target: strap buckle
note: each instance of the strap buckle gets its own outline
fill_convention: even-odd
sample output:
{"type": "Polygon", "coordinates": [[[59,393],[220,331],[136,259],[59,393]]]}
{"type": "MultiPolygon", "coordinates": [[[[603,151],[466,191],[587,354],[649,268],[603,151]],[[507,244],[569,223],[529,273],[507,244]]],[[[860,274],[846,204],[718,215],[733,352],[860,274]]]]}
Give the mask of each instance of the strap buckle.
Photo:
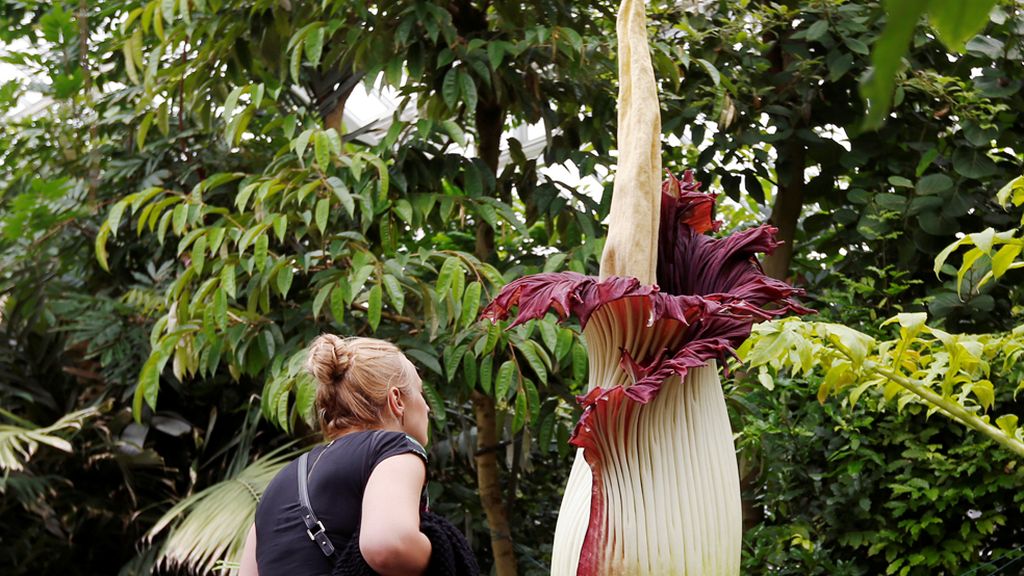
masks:
{"type": "Polygon", "coordinates": [[[306,530],[307,534],[311,540],[315,542],[317,541],[317,537],[323,535],[326,531],[324,526],[321,521],[317,520],[316,525],[318,529],[316,533],[311,532],[311,528],[306,530]]]}

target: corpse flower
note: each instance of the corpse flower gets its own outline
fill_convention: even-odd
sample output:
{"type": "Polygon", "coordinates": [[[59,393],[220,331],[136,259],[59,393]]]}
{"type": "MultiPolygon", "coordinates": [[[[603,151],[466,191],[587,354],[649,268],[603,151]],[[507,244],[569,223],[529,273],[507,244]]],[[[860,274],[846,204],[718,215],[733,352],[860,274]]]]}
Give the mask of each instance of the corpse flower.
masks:
{"type": "Polygon", "coordinates": [[[510,282],[481,314],[492,320],[507,318],[518,307],[512,326],[553,312],[562,320],[577,317],[586,339],[590,361],[589,393],[579,399],[584,411],[570,441],[582,451],[573,469],[559,519],[553,556],[553,574],[739,574],[741,530],[739,480],[731,431],[715,362],[727,356],[748,337],[753,322],[790,312],[810,312],[792,299],[800,291],[765,275],[754,255],[775,248],[774,227],[764,225],[720,239],[705,234],[718,228],[711,215],[715,195],[701,193],[689,170],[680,181],[672,176],[662,186],[656,285],[645,285],[636,278],[611,276],[601,279],[570,272],[532,275],[510,282]]]}
{"type": "Polygon", "coordinates": [[[716,363],[748,337],[753,322],[788,312],[809,312],[792,299],[800,291],[764,275],[754,255],[775,248],[774,229],[765,225],[718,240],[706,234],[718,228],[711,215],[715,196],[701,193],[690,172],[661,184],[660,109],[647,41],[643,0],[622,0],[617,23],[619,64],[618,159],[599,279],[571,273],[533,275],[510,282],[481,314],[493,320],[505,318],[518,306],[514,325],[553,311],[562,321],[573,315],[579,320],[589,351],[589,392],[580,399],[584,411],[570,441],[578,450],[561,505],[552,552],[552,574],[559,576],[651,575],[738,576],[740,567],[741,523],[740,487],[732,436],[716,363]]]}

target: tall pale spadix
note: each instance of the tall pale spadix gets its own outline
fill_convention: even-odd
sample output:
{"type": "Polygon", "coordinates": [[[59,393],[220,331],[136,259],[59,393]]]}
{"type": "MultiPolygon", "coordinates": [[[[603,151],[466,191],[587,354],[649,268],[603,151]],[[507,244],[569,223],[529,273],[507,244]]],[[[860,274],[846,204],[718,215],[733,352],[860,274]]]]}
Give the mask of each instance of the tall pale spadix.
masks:
{"type": "Polygon", "coordinates": [[[732,436],[715,362],[738,346],[749,334],[752,322],[789,311],[807,312],[790,298],[799,291],[765,276],[753,255],[774,249],[773,228],[764,226],[718,240],[704,234],[717,227],[711,217],[714,196],[701,193],[688,172],[681,181],[671,177],[660,190],[660,114],[647,44],[642,1],[623,0],[618,23],[620,61],[619,160],[600,279],[567,272],[526,277],[508,284],[482,314],[492,320],[509,316],[511,307],[520,307],[514,325],[553,311],[563,319],[575,315],[584,331],[590,355],[589,393],[580,400],[585,410],[570,442],[580,448],[566,489],[555,534],[551,572],[557,576],[635,574],[739,575],[741,534],[740,492],[732,436]]]}

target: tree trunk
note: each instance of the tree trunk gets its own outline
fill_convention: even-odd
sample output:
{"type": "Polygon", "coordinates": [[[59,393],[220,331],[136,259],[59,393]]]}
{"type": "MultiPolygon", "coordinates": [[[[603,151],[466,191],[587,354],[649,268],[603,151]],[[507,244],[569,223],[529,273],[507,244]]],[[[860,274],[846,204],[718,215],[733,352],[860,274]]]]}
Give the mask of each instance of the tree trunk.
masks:
{"type": "Polygon", "coordinates": [[[477,425],[477,452],[475,457],[480,498],[487,518],[494,561],[495,574],[499,576],[515,576],[517,567],[506,509],[502,499],[497,452],[499,447],[498,440],[495,405],[493,398],[475,390],[471,396],[477,425]]]}
{"type": "MultiPolygon", "coordinates": [[[[481,502],[486,515],[490,533],[495,572],[499,576],[514,576],[517,572],[517,564],[514,552],[506,504],[502,497],[497,451],[499,442],[495,413],[495,402],[493,398],[474,390],[472,397],[477,427],[477,476],[481,502]]],[[[478,138],[478,155],[497,176],[500,141],[504,123],[504,109],[489,100],[480,101],[477,107],[475,121],[478,138]]],[[[476,256],[483,261],[492,260],[494,253],[494,230],[482,220],[476,227],[476,256]]]]}
{"type": "Polygon", "coordinates": [[[777,239],[783,243],[763,259],[763,265],[766,275],[783,281],[788,276],[793,253],[795,235],[803,199],[805,151],[803,145],[794,140],[780,150],[776,171],[779,179],[779,185],[770,221],[778,230],[777,239]]]}

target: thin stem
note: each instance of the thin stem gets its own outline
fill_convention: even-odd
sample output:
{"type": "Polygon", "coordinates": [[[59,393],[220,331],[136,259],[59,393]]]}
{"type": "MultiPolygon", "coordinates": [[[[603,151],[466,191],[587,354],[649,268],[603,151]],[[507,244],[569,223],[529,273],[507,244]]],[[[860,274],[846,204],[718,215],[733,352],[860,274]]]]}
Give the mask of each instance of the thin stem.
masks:
{"type": "Polygon", "coordinates": [[[918,381],[907,378],[882,367],[871,361],[865,361],[864,368],[886,378],[908,390],[931,404],[939,408],[968,427],[987,436],[1002,446],[1024,458],[1024,443],[1006,434],[1000,429],[984,421],[980,417],[956,403],[931,390],[928,386],[918,381]]]}

